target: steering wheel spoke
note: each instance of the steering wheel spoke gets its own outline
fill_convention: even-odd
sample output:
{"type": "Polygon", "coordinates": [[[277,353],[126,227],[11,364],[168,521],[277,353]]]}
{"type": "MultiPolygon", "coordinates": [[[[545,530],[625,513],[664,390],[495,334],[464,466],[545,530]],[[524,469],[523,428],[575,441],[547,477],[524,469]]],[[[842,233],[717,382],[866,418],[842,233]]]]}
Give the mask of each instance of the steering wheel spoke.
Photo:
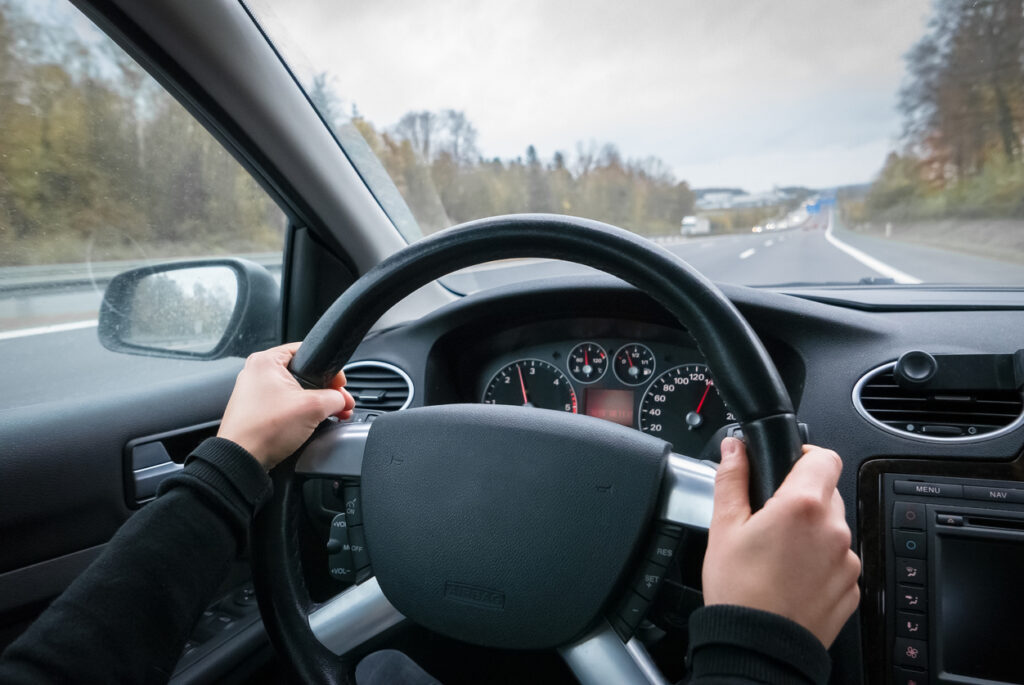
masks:
{"type": "Polygon", "coordinates": [[[405,620],[404,616],[392,606],[381,590],[375,577],[345,590],[310,613],[308,618],[311,631],[318,641],[329,650],[338,655],[347,654],[405,620]]]}
{"type": "Polygon", "coordinates": [[[668,681],[663,676],[640,641],[633,637],[625,644],[612,627],[605,621],[601,621],[597,628],[576,643],[559,649],[560,654],[582,685],[595,685],[607,683],[620,683],[632,685],[667,685],[668,681]]]}
{"type": "Polygon", "coordinates": [[[368,435],[372,424],[368,423],[355,423],[329,422],[318,430],[304,448],[295,465],[295,473],[307,477],[359,478],[362,471],[362,462],[368,435]]]}
{"type": "Polygon", "coordinates": [[[707,530],[710,526],[713,509],[714,487],[717,464],[673,453],[669,457],[659,504],[658,516],[661,521],[701,530],[707,530]]]}

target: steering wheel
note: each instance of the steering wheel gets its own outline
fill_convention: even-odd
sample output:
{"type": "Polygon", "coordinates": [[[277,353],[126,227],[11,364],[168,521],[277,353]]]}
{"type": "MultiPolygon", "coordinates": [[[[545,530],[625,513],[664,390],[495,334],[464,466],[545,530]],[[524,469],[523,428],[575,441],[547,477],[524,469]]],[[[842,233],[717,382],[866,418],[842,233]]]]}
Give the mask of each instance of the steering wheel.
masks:
{"type": "MultiPolygon", "coordinates": [[[[668,443],[618,424],[562,412],[508,406],[458,404],[415,408],[380,416],[372,423],[325,423],[296,455],[273,469],[274,498],[255,519],[254,577],[264,623],[274,642],[305,683],[350,683],[356,656],[368,641],[407,618],[440,634],[479,645],[518,649],[557,649],[581,683],[656,683],[664,681],[639,641],[630,637],[629,614],[644,611],[643,589],[659,577],[650,556],[678,526],[707,530],[711,520],[715,465],[672,452],[668,443]],[[302,485],[308,478],[360,478],[363,531],[374,575],[319,605],[310,599],[301,563],[298,530],[303,510],[302,485]]],[[[628,231],[589,220],[555,215],[514,215],[471,222],[439,232],[392,255],[349,287],[313,328],[292,360],[291,372],[306,388],[326,387],[384,311],[421,286],[455,270],[491,260],[520,257],[553,258],[588,265],[618,277],[650,295],[687,328],[714,371],[722,397],[738,418],[750,453],[751,504],[758,508],[772,495],[800,453],[801,442],[791,401],[774,365],[752,329],[720,290],[676,255],[628,231]]]]}

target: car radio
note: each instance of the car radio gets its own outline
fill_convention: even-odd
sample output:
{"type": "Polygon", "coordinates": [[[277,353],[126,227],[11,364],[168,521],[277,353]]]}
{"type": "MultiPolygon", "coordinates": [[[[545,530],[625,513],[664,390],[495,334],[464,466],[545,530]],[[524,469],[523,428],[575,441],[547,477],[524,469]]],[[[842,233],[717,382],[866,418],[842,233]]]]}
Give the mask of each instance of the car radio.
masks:
{"type": "Polygon", "coordinates": [[[886,644],[890,646],[892,682],[898,685],[957,684],[991,685],[1024,682],[1024,483],[886,474],[883,479],[886,519],[885,588],[886,644]]]}

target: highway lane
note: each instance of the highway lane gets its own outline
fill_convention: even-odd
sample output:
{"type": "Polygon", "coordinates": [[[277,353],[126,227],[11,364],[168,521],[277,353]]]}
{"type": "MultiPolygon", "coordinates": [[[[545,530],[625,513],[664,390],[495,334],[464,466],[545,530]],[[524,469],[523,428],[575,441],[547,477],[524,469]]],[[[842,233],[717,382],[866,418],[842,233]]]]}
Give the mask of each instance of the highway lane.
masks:
{"type": "MultiPolygon", "coordinates": [[[[816,217],[805,227],[755,234],[678,238],[664,245],[715,281],[758,285],[775,285],[793,283],[856,283],[865,278],[897,277],[898,282],[989,284],[1024,284],[1024,265],[962,255],[938,249],[887,241],[850,232],[833,222],[831,232],[825,217],[816,217]]],[[[5,360],[0,392],[0,410],[62,398],[84,398],[92,394],[127,388],[140,383],[155,383],[208,371],[213,363],[226,369],[240,368],[241,360],[225,360],[214,363],[144,358],[112,353],[99,346],[94,325],[80,317],[96,315],[74,309],[79,327],[71,330],[40,328],[33,331],[7,332],[0,325],[0,353],[5,360]]],[[[527,260],[495,263],[449,276],[445,282],[456,291],[467,292],[526,279],[587,272],[587,268],[561,262],[527,260]]],[[[86,296],[98,301],[98,292],[86,296]]]]}
{"type": "Polygon", "coordinates": [[[102,347],[97,338],[95,326],[0,341],[0,356],[3,360],[3,373],[0,385],[0,410],[35,405],[51,401],[82,399],[106,395],[220,370],[226,373],[242,369],[243,360],[235,358],[209,362],[142,357],[111,352],[102,347]]]}

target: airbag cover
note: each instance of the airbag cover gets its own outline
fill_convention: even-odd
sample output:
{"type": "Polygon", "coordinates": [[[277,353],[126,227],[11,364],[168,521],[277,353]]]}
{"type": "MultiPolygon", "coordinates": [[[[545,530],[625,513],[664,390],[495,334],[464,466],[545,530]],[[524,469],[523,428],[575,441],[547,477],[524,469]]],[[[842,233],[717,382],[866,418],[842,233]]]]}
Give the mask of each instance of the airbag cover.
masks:
{"type": "Polygon", "coordinates": [[[406,616],[429,629],[466,642],[495,647],[531,649],[555,648],[580,636],[593,623],[621,580],[653,513],[670,447],[668,443],[621,426],[592,418],[533,408],[481,405],[446,405],[408,410],[379,417],[368,435],[362,470],[363,514],[367,546],[380,587],[394,606],[406,616]]]}

